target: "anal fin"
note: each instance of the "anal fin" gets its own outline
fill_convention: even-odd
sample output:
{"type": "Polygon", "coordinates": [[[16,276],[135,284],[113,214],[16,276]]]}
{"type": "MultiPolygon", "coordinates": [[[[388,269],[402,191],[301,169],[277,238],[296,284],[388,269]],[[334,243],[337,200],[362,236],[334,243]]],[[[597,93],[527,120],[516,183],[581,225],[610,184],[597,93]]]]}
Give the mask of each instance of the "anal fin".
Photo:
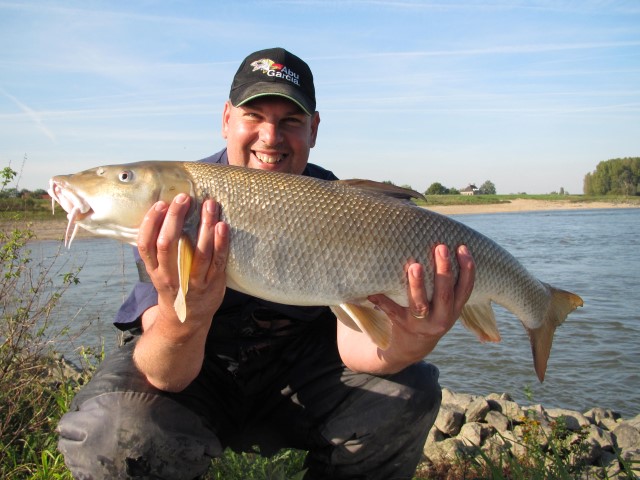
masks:
{"type": "Polygon", "coordinates": [[[183,323],[186,319],[186,297],[188,290],[189,279],[190,275],[194,251],[194,248],[191,241],[187,235],[183,234],[180,238],[178,244],[178,266],[179,290],[174,303],[174,308],[179,319],[183,323]]]}
{"type": "Polygon", "coordinates": [[[391,339],[391,323],[385,313],[372,307],[346,303],[338,306],[332,306],[331,309],[341,322],[350,327],[363,332],[381,349],[385,350],[389,347],[391,339]]]}
{"type": "Polygon", "coordinates": [[[495,315],[490,302],[480,304],[468,304],[464,306],[461,315],[463,325],[470,330],[475,333],[478,338],[483,342],[499,342],[501,338],[496,324],[495,315]]]}

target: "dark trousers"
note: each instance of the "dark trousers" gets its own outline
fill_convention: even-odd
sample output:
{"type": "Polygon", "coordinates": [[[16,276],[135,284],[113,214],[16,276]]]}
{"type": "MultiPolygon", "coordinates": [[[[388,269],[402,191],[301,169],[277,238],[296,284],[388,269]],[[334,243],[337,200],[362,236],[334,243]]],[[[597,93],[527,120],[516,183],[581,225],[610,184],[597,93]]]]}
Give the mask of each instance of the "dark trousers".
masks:
{"type": "Polygon", "coordinates": [[[166,393],[153,388],[137,370],[132,359],[135,339],[107,357],[91,380],[75,397],[70,410],[61,420],[59,426],[59,448],[76,479],[193,479],[206,472],[213,457],[220,456],[225,447],[246,451],[257,444],[261,453],[268,455],[286,447],[308,450],[306,479],[411,479],[420,458],[427,434],[438,414],[441,398],[437,367],[424,362],[417,363],[394,375],[376,376],[352,372],[341,363],[335,343],[335,325],[322,321],[303,335],[280,344],[279,348],[262,348],[256,355],[232,364],[216,355],[207,355],[199,376],[181,393],[166,393]]]}

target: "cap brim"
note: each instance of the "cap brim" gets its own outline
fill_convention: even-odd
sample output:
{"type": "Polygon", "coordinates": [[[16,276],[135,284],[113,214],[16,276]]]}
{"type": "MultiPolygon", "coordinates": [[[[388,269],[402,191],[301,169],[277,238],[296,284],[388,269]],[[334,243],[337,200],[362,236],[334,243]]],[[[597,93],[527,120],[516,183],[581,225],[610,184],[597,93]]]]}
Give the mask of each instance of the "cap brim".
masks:
{"type": "Polygon", "coordinates": [[[282,83],[268,82],[258,82],[250,85],[244,89],[238,89],[240,92],[232,92],[232,96],[239,100],[231,99],[234,106],[239,107],[255,99],[267,96],[279,96],[287,99],[293,102],[301,108],[306,114],[310,115],[314,114],[312,106],[307,103],[297,88],[282,83]]]}

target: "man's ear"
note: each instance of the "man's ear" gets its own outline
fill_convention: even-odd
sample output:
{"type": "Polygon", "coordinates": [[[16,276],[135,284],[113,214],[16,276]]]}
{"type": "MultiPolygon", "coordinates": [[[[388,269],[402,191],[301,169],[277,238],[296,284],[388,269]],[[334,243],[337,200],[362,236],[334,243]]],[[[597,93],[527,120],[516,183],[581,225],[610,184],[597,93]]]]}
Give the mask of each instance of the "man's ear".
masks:
{"type": "Polygon", "coordinates": [[[320,120],[320,116],[319,112],[316,111],[312,116],[311,121],[311,129],[310,148],[313,148],[315,146],[317,137],[320,120]]]}
{"type": "Polygon", "coordinates": [[[222,137],[227,140],[228,132],[228,124],[232,106],[231,105],[229,100],[225,102],[222,115],[222,124],[221,129],[222,137]]]}

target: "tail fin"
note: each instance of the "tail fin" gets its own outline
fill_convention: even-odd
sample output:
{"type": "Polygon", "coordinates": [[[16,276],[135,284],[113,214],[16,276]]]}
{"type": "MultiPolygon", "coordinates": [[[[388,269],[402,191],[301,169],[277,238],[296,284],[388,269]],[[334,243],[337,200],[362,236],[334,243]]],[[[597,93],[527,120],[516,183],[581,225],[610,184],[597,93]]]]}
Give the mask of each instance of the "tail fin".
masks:
{"type": "Polygon", "coordinates": [[[534,363],[535,370],[540,382],[544,381],[549,356],[555,331],[558,326],[562,324],[570,312],[583,305],[583,301],[581,297],[570,292],[555,288],[547,284],[544,285],[549,289],[551,296],[551,300],[542,323],[541,327],[534,329],[526,329],[530,339],[534,363]]]}

